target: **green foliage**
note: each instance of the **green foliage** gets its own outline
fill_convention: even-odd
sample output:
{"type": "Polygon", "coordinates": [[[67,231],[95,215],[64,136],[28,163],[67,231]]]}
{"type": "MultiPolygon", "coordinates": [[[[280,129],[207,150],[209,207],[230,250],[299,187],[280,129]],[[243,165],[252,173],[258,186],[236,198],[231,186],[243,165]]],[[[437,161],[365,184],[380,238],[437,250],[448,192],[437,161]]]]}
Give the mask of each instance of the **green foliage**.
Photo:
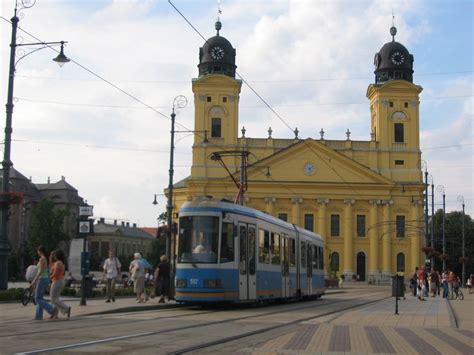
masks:
{"type": "Polygon", "coordinates": [[[156,266],[159,262],[161,256],[165,254],[166,250],[166,238],[162,237],[160,237],[152,241],[151,247],[151,251],[147,254],[147,259],[150,263],[152,266],[156,266]]]}
{"type": "Polygon", "coordinates": [[[21,270],[20,260],[20,255],[16,254],[12,254],[8,256],[8,279],[13,282],[22,279],[21,270]]]}
{"type": "MultiPolygon", "coordinates": [[[[462,211],[454,211],[446,214],[445,219],[445,228],[446,252],[449,256],[449,260],[447,262],[447,267],[451,268],[457,275],[461,275],[462,265],[459,261],[459,259],[462,255],[462,211]]],[[[472,259],[474,255],[474,222],[469,215],[465,215],[464,223],[465,237],[465,255],[472,258],[470,260],[466,265],[466,271],[467,277],[474,272],[474,260],[472,259]]],[[[442,252],[442,210],[440,209],[435,212],[434,223],[435,250],[441,252],[442,252]]],[[[436,260],[436,266],[439,271],[442,267],[442,260],[436,260]]]]}
{"type": "Polygon", "coordinates": [[[163,212],[159,215],[157,219],[158,219],[159,224],[166,224],[167,222],[167,212],[165,212],[167,211],[163,212]]]}
{"type": "Polygon", "coordinates": [[[118,255],[117,258],[119,259],[121,266],[121,271],[124,272],[128,272],[128,270],[130,263],[133,259],[133,255],[128,255],[130,256],[124,255],[118,255]]]}
{"type": "Polygon", "coordinates": [[[56,208],[51,200],[46,199],[39,202],[32,210],[32,217],[28,242],[29,248],[29,252],[32,257],[36,257],[36,248],[40,245],[44,245],[48,253],[57,248],[61,242],[69,240],[69,236],[64,232],[64,223],[65,217],[69,216],[69,208],[64,209],[56,208]]]}
{"type": "Polygon", "coordinates": [[[11,288],[13,289],[4,290],[0,290],[0,301],[13,301],[20,300],[24,290],[24,288],[11,288]]]}

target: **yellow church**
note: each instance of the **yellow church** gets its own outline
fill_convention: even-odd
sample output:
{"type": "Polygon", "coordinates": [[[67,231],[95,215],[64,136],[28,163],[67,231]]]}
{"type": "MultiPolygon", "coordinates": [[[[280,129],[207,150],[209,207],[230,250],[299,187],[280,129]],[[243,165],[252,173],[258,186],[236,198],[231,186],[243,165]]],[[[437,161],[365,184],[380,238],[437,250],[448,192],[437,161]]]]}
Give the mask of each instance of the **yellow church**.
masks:
{"type": "Polygon", "coordinates": [[[266,138],[245,138],[245,129],[239,130],[239,97],[243,82],[236,78],[236,51],[228,40],[220,35],[221,24],[218,20],[216,24],[217,35],[206,40],[199,53],[199,77],[192,80],[195,111],[194,131],[207,134],[196,134],[193,146],[193,158],[190,176],[174,185],[173,209],[177,212],[184,202],[211,196],[217,199],[233,199],[237,191],[234,180],[239,181],[241,173],[246,177],[244,204],[320,234],[325,242],[325,270],[329,276],[344,275],[346,279],[358,279],[362,281],[385,282],[398,271],[406,274],[424,262],[421,249],[424,244],[423,218],[424,184],[422,180],[419,121],[419,98],[422,88],[413,83],[413,57],[403,45],[395,41],[396,27],[389,29],[392,39],[375,54],[375,82],[368,85],[367,94],[370,116],[371,137],[368,141],[351,140],[349,130],[345,140],[326,140],[322,129],[318,138],[299,139],[297,129],[293,139],[274,138],[270,128],[266,138]],[[238,152],[248,152],[245,172],[238,152]],[[235,152],[221,155],[227,171],[216,157],[216,152],[235,152]]]}

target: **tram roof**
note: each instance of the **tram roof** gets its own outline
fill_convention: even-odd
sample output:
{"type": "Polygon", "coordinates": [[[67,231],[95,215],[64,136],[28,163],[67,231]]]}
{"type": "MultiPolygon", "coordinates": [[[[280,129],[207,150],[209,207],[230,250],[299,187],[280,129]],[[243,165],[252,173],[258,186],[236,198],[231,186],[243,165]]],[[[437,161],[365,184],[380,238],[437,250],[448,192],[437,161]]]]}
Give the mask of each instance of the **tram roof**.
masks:
{"type": "Polygon", "coordinates": [[[210,200],[200,200],[189,202],[187,202],[181,207],[180,212],[192,212],[203,211],[222,212],[235,213],[259,219],[273,223],[290,230],[297,229],[299,233],[304,234],[322,240],[320,235],[290,223],[277,218],[267,213],[245,206],[235,204],[231,202],[222,201],[209,199],[210,200]]]}

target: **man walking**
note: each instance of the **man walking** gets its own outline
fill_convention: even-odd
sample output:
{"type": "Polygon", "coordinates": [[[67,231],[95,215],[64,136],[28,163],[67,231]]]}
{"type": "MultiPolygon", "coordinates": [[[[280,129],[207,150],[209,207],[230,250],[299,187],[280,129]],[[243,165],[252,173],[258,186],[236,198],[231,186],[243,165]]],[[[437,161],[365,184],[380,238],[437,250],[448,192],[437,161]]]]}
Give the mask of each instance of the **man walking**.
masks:
{"type": "Polygon", "coordinates": [[[121,267],[121,263],[115,255],[113,250],[111,248],[108,253],[109,257],[105,261],[103,266],[104,272],[104,277],[106,280],[107,298],[106,303],[115,302],[115,279],[119,276],[121,267]]]}

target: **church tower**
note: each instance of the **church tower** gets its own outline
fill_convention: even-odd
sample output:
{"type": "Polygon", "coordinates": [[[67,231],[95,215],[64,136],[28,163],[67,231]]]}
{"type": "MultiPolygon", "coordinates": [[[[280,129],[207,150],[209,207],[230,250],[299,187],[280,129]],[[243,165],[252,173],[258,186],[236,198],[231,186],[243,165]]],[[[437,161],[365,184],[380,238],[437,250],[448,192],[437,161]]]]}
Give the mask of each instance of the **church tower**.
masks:
{"type": "Polygon", "coordinates": [[[378,172],[386,177],[402,183],[419,182],[421,151],[420,153],[419,106],[419,95],[422,90],[420,86],[413,84],[413,66],[414,58],[404,46],[395,40],[397,30],[393,25],[390,29],[392,40],[384,45],[375,55],[374,60],[375,72],[375,84],[371,84],[367,91],[367,96],[370,101],[371,125],[372,141],[376,141],[381,153],[378,157],[378,172]]]}
{"type": "Polygon", "coordinates": [[[236,56],[236,51],[228,40],[219,34],[223,24],[218,19],[215,25],[216,35],[208,39],[199,50],[199,77],[192,80],[192,89],[194,94],[195,112],[195,129],[196,133],[193,148],[193,163],[191,175],[194,179],[201,179],[225,176],[226,172],[217,163],[209,161],[209,156],[213,151],[238,149],[238,112],[239,98],[242,82],[235,78],[236,70],[235,60],[236,56]]]}

